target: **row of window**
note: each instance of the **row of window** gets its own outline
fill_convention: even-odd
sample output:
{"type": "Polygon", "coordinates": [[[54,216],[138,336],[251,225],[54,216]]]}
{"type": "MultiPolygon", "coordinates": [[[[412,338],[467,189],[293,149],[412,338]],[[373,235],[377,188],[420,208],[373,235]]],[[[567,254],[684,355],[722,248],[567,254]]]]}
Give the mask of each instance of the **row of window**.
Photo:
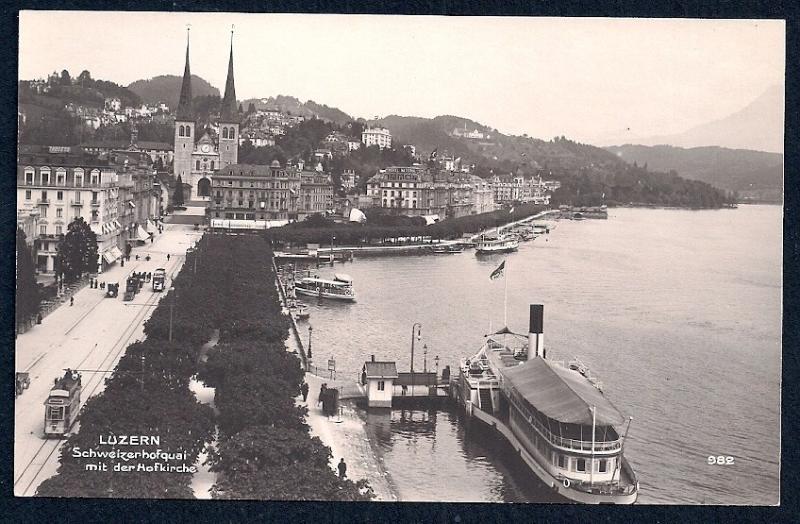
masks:
{"type": "Polygon", "coordinates": [[[225,139],[234,139],[235,137],[235,128],[233,127],[223,127],[222,130],[222,138],[225,139]]]}
{"type": "Polygon", "coordinates": [[[185,125],[180,125],[178,130],[179,132],[179,136],[184,137],[191,137],[191,133],[192,127],[189,125],[183,126],[185,125]]]}
{"type": "Polygon", "coordinates": [[[383,199],[382,207],[406,207],[412,209],[417,208],[417,200],[407,201],[400,201],[383,199]],[[409,204],[406,206],[402,205],[404,202],[409,204]]]}
{"type": "MultiPolygon", "coordinates": [[[[406,192],[401,191],[397,191],[397,196],[404,196],[408,197],[410,192],[413,198],[417,198],[417,191],[404,191],[406,192]]],[[[386,197],[388,192],[388,196],[395,197],[395,191],[393,190],[389,191],[385,190],[383,190],[383,196],[386,197]]]]}
{"type": "MultiPolygon", "coordinates": [[[[284,189],[288,189],[288,182],[275,182],[253,181],[251,180],[248,187],[255,188],[284,189]]],[[[224,186],[226,181],[216,178],[214,181],[214,187],[224,186]]],[[[237,187],[245,187],[244,180],[238,180],[237,187]]],[[[226,185],[230,187],[234,186],[234,181],[229,179],[226,185]]]]}
{"type": "MultiPolygon", "coordinates": [[[[41,203],[48,204],[49,202],[48,195],[48,191],[41,191],[41,197],[40,199],[41,203]]],[[[74,197],[73,202],[76,204],[81,204],[81,191],[74,191],[74,197]]],[[[56,200],[60,202],[64,200],[64,191],[56,191],[56,200]]],[[[29,202],[32,198],[32,190],[25,190],[25,200],[29,202]]],[[[97,192],[92,192],[91,202],[96,204],[98,194],[97,192]]],[[[46,206],[43,208],[46,209],[46,206]]]]}
{"type": "MultiPolygon", "coordinates": [[[[212,171],[215,169],[215,161],[211,160],[210,163],[209,167],[208,169],[212,171]]],[[[201,168],[201,162],[202,161],[198,160],[196,162],[196,169],[194,170],[199,171],[201,168]]]]}
{"type": "MultiPolygon", "coordinates": [[[[39,169],[40,176],[39,181],[41,185],[51,185],[51,171],[49,167],[43,167],[39,169]]],[[[57,168],[55,175],[55,185],[66,186],[66,168],[57,168]]],[[[84,171],[81,167],[73,170],[74,176],[74,185],[77,187],[83,187],[84,171]]],[[[24,169],[25,185],[35,185],[35,170],[30,167],[24,169]]],[[[101,182],[101,172],[95,169],[90,172],[90,183],[95,186],[101,182]]]]}
{"type": "MultiPolygon", "coordinates": [[[[564,470],[575,472],[588,472],[587,463],[593,461],[582,457],[571,456],[556,452],[551,450],[546,439],[542,437],[534,430],[530,428],[533,444],[542,456],[546,457],[551,463],[564,470]]],[[[599,459],[594,459],[594,473],[605,473],[609,471],[613,468],[615,458],[601,458],[599,459]]]]}

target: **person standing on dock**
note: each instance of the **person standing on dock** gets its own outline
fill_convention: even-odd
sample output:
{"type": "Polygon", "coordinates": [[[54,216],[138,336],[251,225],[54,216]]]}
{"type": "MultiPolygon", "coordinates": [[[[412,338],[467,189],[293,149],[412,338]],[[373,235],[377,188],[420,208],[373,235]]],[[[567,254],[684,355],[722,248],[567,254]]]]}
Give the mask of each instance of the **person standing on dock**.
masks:
{"type": "Polygon", "coordinates": [[[341,458],[339,463],[337,467],[339,474],[340,479],[344,479],[346,478],[346,474],[347,466],[344,460],[344,458],[341,458]]]}
{"type": "Polygon", "coordinates": [[[305,401],[306,403],[309,390],[309,386],[305,381],[301,386],[301,392],[303,400],[304,403],[305,401]]]}

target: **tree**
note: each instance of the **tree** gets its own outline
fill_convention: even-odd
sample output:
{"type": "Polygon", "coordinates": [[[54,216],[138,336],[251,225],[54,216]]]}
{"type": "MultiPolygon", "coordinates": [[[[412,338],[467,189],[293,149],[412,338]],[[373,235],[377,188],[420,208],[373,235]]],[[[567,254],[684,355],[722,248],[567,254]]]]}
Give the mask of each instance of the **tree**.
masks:
{"type": "Polygon", "coordinates": [[[58,248],[57,262],[60,272],[68,282],[76,281],[85,273],[96,273],[98,265],[98,251],[96,235],[82,217],[78,217],[68,225],[68,231],[58,248]]]}
{"type": "Polygon", "coordinates": [[[252,114],[256,112],[256,108],[254,103],[250,102],[248,106],[247,115],[252,114]]]}
{"type": "Polygon", "coordinates": [[[77,82],[83,87],[92,87],[93,82],[91,76],[90,72],[87,70],[83,70],[77,78],[77,82]]]}
{"type": "Polygon", "coordinates": [[[69,72],[65,69],[61,71],[60,80],[60,84],[64,86],[68,86],[72,84],[71,78],[69,72]]]}
{"type": "Polygon", "coordinates": [[[26,236],[22,229],[17,228],[16,241],[16,322],[19,324],[29,319],[38,312],[41,299],[34,273],[34,265],[31,253],[26,242],[26,236]]]}
{"type": "Polygon", "coordinates": [[[173,206],[183,206],[184,202],[184,191],[182,179],[181,175],[178,175],[175,190],[173,194],[173,206]]]}

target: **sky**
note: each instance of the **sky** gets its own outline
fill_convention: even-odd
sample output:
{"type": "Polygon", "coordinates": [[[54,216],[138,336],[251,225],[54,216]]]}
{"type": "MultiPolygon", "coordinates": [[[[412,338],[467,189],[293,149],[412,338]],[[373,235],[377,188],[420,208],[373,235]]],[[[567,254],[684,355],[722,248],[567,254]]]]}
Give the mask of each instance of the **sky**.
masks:
{"type": "Polygon", "coordinates": [[[785,55],[785,23],[780,20],[726,20],[413,16],[204,13],[24,11],[20,13],[20,79],[42,78],[54,71],[68,69],[73,76],[87,68],[93,77],[126,85],[138,79],[183,72],[188,23],[191,36],[191,70],[223,91],[233,26],[236,93],[239,100],[284,94],[336,107],[355,117],[369,118],[393,114],[428,117],[446,114],[467,117],[505,133],[548,139],[560,135],[603,146],[625,133],[638,137],[676,133],[738,111],[775,84],[784,85],[785,55]]]}

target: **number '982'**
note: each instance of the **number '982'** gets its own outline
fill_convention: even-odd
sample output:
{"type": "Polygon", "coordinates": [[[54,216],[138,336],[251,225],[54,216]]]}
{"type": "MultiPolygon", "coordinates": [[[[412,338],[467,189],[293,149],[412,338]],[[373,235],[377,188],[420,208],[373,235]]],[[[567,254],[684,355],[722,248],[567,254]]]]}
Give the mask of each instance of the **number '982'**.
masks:
{"type": "Polygon", "coordinates": [[[707,465],[734,465],[735,461],[734,456],[707,456],[707,465]]]}

